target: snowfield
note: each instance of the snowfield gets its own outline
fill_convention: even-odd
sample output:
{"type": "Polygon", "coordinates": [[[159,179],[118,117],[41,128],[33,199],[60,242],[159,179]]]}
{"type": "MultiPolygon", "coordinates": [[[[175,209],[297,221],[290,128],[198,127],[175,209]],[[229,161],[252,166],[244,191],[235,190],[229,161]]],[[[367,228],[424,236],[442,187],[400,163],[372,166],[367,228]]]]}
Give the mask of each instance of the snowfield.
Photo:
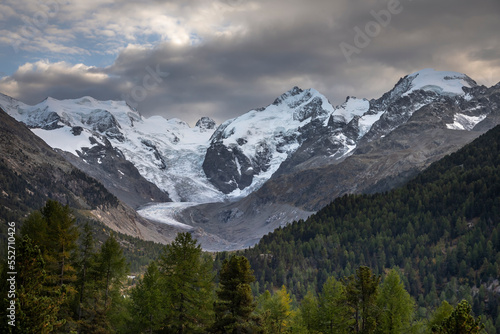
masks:
{"type": "MultiPolygon", "coordinates": [[[[0,106],[11,116],[30,127],[34,133],[52,147],[69,152],[84,159],[81,149],[110,145],[121,152],[137,169],[141,175],[167,193],[174,202],[148,206],[140,209],[139,213],[146,218],[187,229],[192,228],[175,220],[176,214],[186,208],[197,204],[235,200],[246,196],[258,189],[275,173],[284,161],[300,148],[302,130],[313,121],[327,129],[333,123],[339,130],[333,129],[330,139],[343,147],[331,157],[336,159],[345,158],[355,151],[358,140],[368,133],[387,110],[371,110],[371,101],[350,97],[341,105],[334,107],[327,98],[314,89],[302,90],[296,87],[276,99],[274,103],[264,108],[249,111],[216,127],[206,125],[215,123],[207,118],[199,126],[191,127],[180,119],[166,119],[160,116],[145,117],[122,101],[99,101],[91,97],[83,97],[78,99],[60,100],[49,98],[34,106],[30,106],[4,95],[0,94],[0,106]],[[252,183],[243,189],[237,189],[226,195],[210,182],[202,167],[208,148],[216,139],[230,150],[237,148],[251,161],[267,160],[265,167],[253,175],[252,183]],[[340,130],[351,122],[356,122],[357,138],[349,137],[340,130]]],[[[409,95],[418,90],[431,91],[439,95],[451,96],[462,95],[465,100],[470,99],[464,92],[463,87],[472,87],[476,84],[464,74],[426,69],[408,76],[392,90],[388,101],[409,95]]],[[[453,124],[448,124],[447,128],[457,130],[470,130],[486,117],[455,114],[453,124]]],[[[433,101],[423,101],[419,108],[433,101]]],[[[235,163],[240,171],[241,167],[237,159],[235,163]]]]}

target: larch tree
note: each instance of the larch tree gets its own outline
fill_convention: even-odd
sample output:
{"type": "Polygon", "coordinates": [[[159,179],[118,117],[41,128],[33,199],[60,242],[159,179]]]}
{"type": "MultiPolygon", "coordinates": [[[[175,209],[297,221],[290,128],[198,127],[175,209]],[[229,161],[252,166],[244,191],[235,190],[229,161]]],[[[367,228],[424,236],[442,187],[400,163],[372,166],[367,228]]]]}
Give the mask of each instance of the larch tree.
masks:
{"type": "Polygon", "coordinates": [[[158,265],[162,276],[163,287],[166,292],[166,315],[163,328],[164,332],[171,333],[188,333],[205,332],[213,318],[213,260],[208,256],[203,254],[201,247],[189,232],[179,233],[173,243],[166,246],[158,261],[158,265]]]}
{"type": "Polygon", "coordinates": [[[161,288],[161,275],[157,264],[154,260],[148,267],[143,277],[131,292],[131,296],[132,322],[131,326],[135,332],[143,331],[147,333],[153,333],[161,328],[166,315],[165,291],[161,288]]]}
{"type": "Polygon", "coordinates": [[[266,290],[259,299],[258,308],[258,312],[261,316],[266,331],[270,333],[284,333],[289,330],[293,314],[291,307],[292,299],[291,301],[290,295],[287,291],[285,286],[281,286],[283,287],[272,295],[266,290]]]}
{"type": "Polygon", "coordinates": [[[393,269],[388,273],[383,282],[380,289],[380,293],[377,300],[377,304],[380,312],[378,325],[377,326],[377,332],[390,334],[403,333],[408,333],[415,308],[415,303],[413,299],[405,289],[403,284],[397,271],[393,269]]]}
{"type": "Polygon", "coordinates": [[[96,264],[95,268],[98,279],[104,291],[104,308],[107,309],[109,305],[111,288],[118,290],[122,287],[122,282],[128,271],[128,266],[120,245],[112,234],[102,245],[99,252],[96,255],[96,264]]]}
{"type": "Polygon", "coordinates": [[[478,334],[482,332],[484,328],[484,324],[482,323],[480,319],[476,319],[472,314],[472,310],[470,305],[467,301],[463,300],[458,304],[452,312],[451,315],[442,321],[441,324],[437,325],[432,328],[432,333],[445,334],[478,334]]]}
{"type": "Polygon", "coordinates": [[[18,285],[16,304],[17,306],[16,333],[50,333],[63,325],[65,320],[58,317],[59,310],[64,300],[64,296],[59,289],[57,294],[46,295],[44,292],[43,286],[46,278],[45,267],[45,263],[41,254],[39,247],[32,242],[29,236],[25,236],[20,240],[18,240],[18,253],[16,266],[19,270],[15,281],[18,285]]]}
{"type": "Polygon", "coordinates": [[[323,333],[346,333],[349,325],[352,321],[349,317],[349,310],[346,303],[346,289],[344,285],[333,277],[329,277],[323,286],[322,291],[319,297],[319,315],[318,319],[320,328],[323,333]]]}

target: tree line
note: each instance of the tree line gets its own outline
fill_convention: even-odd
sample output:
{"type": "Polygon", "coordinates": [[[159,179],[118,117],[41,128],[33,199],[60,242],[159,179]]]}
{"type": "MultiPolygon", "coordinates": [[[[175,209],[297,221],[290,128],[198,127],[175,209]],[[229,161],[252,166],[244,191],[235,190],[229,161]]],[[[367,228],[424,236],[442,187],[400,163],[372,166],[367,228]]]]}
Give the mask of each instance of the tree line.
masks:
{"type": "MultiPolygon", "coordinates": [[[[255,276],[247,258],[237,254],[220,254],[216,256],[203,252],[198,242],[188,232],[178,234],[172,244],[164,246],[160,256],[149,264],[143,276],[131,287],[126,287],[128,266],[119,243],[112,234],[98,248],[88,223],[79,230],[69,207],[49,200],[43,208],[30,214],[23,225],[17,243],[17,270],[16,329],[4,322],[0,325],[3,333],[252,333],[462,333],[460,328],[467,328],[467,333],[479,333],[484,326],[475,317],[467,300],[453,307],[445,302],[426,322],[415,317],[416,303],[405,289],[399,272],[395,270],[388,271],[383,280],[368,267],[359,267],[353,275],[338,280],[332,276],[326,280],[319,295],[311,289],[300,301],[284,286],[255,294],[255,276]]],[[[8,302],[4,297],[1,312],[5,312],[8,302]]],[[[2,278],[6,277],[7,267],[3,263],[2,278]]],[[[5,289],[6,279],[1,279],[5,289]]]]}
{"type": "MultiPolygon", "coordinates": [[[[356,333],[492,333],[500,332],[500,311],[498,294],[500,267],[500,231],[497,223],[500,219],[500,126],[466,147],[438,162],[405,186],[383,194],[343,196],[305,221],[295,222],[266,236],[254,248],[234,254],[205,254],[189,233],[179,234],[173,243],[157,251],[156,245],[150,249],[160,255],[147,266],[144,276],[132,287],[126,286],[128,266],[123,250],[127,249],[126,242],[111,235],[97,241],[89,223],[78,230],[70,208],[49,200],[43,208],[30,214],[23,225],[17,242],[18,294],[17,302],[19,333],[356,333]],[[480,321],[473,315],[485,315],[480,321]]],[[[6,265],[2,264],[1,288],[6,288],[6,265]]],[[[1,298],[1,312],[5,312],[7,299],[1,298]]],[[[2,321],[1,333],[12,330],[2,321]]],[[[137,261],[137,267],[146,262],[137,261]]]]}
{"type": "Polygon", "coordinates": [[[256,246],[242,253],[250,260],[257,280],[253,288],[260,292],[285,285],[300,299],[311,290],[318,292],[331,275],[339,279],[353,275],[359,266],[368,266],[378,275],[384,274],[387,268],[401,268],[402,278],[412,297],[417,301],[417,316],[425,320],[445,300],[457,305],[462,299],[467,300],[475,314],[484,314],[487,333],[500,333],[500,312],[498,291],[500,270],[500,145],[500,127],[496,127],[462,149],[435,163],[405,186],[385,193],[368,195],[347,195],[335,200],[329,205],[304,221],[295,222],[264,236],[256,246]]]}

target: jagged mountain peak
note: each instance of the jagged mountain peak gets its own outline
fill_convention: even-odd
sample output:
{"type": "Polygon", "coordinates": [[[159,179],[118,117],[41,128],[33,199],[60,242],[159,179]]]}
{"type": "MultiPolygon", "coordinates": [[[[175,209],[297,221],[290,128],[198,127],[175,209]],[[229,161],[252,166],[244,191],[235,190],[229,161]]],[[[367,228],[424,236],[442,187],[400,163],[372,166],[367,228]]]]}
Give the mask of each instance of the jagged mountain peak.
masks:
{"type": "Polygon", "coordinates": [[[423,92],[428,95],[439,96],[445,96],[452,97],[466,94],[466,90],[478,86],[475,81],[466,75],[458,72],[446,71],[439,71],[429,68],[427,68],[405,76],[398,81],[392,90],[384,94],[381,98],[372,101],[374,105],[377,105],[379,110],[384,109],[389,105],[401,98],[408,97],[418,92],[423,92]]]}
{"type": "Polygon", "coordinates": [[[275,100],[272,104],[273,105],[277,106],[285,104],[289,107],[293,108],[316,96],[323,98],[325,97],[313,88],[311,88],[304,90],[296,86],[295,85],[292,89],[284,93],[275,100]]]}
{"type": "MultiPolygon", "coordinates": [[[[114,168],[115,183],[121,187],[120,178],[129,172],[120,165],[113,162],[114,157],[120,157],[134,165],[140,175],[169,194],[172,201],[198,203],[221,202],[245,197],[260,188],[265,195],[259,198],[270,198],[267,185],[282,177],[292,176],[285,188],[277,187],[287,200],[305,201],[301,185],[318,171],[324,172],[335,166],[372,152],[381,152],[377,158],[395,149],[413,147],[416,141],[424,143],[410,159],[421,161],[427,154],[428,147],[441,151],[440,146],[447,142],[447,136],[465,137],[469,134],[455,131],[474,130],[480,122],[484,128],[497,122],[498,117],[493,114],[500,102],[497,91],[500,85],[488,88],[480,86],[464,74],[426,69],[401,78],[393,89],[377,100],[369,100],[348,95],[344,103],[334,107],[318,90],[294,87],[280,96],[271,104],[265,107],[251,110],[218,126],[208,117],[201,118],[193,128],[179,118],[166,119],[160,116],[143,117],[123,101],[99,101],[90,97],[61,101],[49,98],[35,106],[29,106],[0,94],[0,105],[17,119],[32,127],[32,131],[54,148],[73,153],[69,158],[79,161],[78,166],[84,170],[89,164],[97,171],[114,168]],[[414,139],[408,134],[419,134],[426,129],[443,135],[444,140],[427,142],[425,137],[414,139]]],[[[323,179],[326,188],[332,188],[335,195],[354,189],[339,178],[323,179]]],[[[388,164],[373,172],[387,172],[389,179],[396,168],[388,164]]],[[[346,173],[355,174],[360,165],[344,165],[346,173]]],[[[239,216],[241,211],[230,212],[228,218],[239,216]]],[[[276,217],[276,221],[284,221],[284,217],[276,217]]],[[[171,217],[178,215],[174,208],[171,217]]]]}
{"type": "Polygon", "coordinates": [[[211,143],[204,160],[203,169],[210,181],[219,189],[230,197],[244,196],[259,188],[278,169],[282,162],[300,146],[301,129],[316,120],[320,120],[320,124],[334,110],[327,98],[314,89],[303,90],[298,87],[294,87],[277,98],[274,103],[266,107],[252,110],[240,116],[225,122],[216,130],[210,141],[211,143]]]}
{"type": "Polygon", "coordinates": [[[201,129],[202,130],[211,130],[215,129],[216,125],[216,122],[209,117],[203,116],[205,117],[201,117],[196,123],[195,126],[201,129]]]}
{"type": "Polygon", "coordinates": [[[277,105],[281,103],[283,101],[290,97],[299,95],[299,94],[303,93],[303,90],[297,86],[294,86],[293,88],[288,91],[284,93],[276,99],[273,103],[273,104],[277,105]]]}
{"type": "Polygon", "coordinates": [[[448,71],[438,71],[429,68],[414,73],[407,76],[411,83],[409,90],[402,95],[408,95],[417,90],[431,91],[441,95],[463,95],[464,93],[463,87],[471,88],[477,86],[476,82],[466,75],[461,73],[448,71]]]}

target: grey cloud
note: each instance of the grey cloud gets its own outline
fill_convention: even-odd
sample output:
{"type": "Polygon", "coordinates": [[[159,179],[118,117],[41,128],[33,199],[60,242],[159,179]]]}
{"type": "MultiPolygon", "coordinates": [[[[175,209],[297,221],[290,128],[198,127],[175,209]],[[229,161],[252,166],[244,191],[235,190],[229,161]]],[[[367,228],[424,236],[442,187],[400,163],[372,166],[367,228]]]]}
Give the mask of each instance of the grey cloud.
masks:
{"type": "MultiPolygon", "coordinates": [[[[71,98],[89,94],[100,99],[119,99],[125,94],[130,94],[133,87],[141,87],[149,69],[157,68],[170,74],[147,92],[147,96],[137,104],[143,115],[161,114],[169,118],[178,117],[192,124],[201,116],[210,115],[219,122],[272,102],[277,96],[296,85],[306,88],[314,87],[327,96],[333,104],[342,104],[347,94],[374,99],[391,88],[401,76],[426,67],[464,72],[474,78],[485,74],[480,65],[471,65],[472,61],[483,62],[485,66],[492,66],[491,73],[500,74],[500,45],[497,41],[497,33],[500,29],[500,6],[497,0],[480,0],[473,2],[466,0],[401,0],[402,12],[392,17],[389,25],[381,30],[359,54],[353,55],[353,61],[348,64],[339,46],[341,42],[353,44],[355,35],[354,27],[364,28],[367,22],[375,20],[369,12],[387,9],[388,1],[321,1],[258,1],[252,8],[250,0],[221,0],[220,5],[234,6],[235,10],[224,13],[228,25],[241,25],[244,29],[231,35],[213,36],[194,46],[177,46],[167,43],[162,43],[153,48],[128,48],[122,51],[111,66],[104,68],[91,68],[86,72],[106,74],[108,78],[95,83],[82,73],[67,75],[63,73],[17,73],[6,79],[17,83],[20,87],[19,96],[22,100],[32,102],[48,95],[58,98],[71,98]]],[[[500,77],[488,78],[490,85],[500,81],[500,77]]],[[[193,1],[188,4],[195,7],[198,2],[193,1]]]]}

